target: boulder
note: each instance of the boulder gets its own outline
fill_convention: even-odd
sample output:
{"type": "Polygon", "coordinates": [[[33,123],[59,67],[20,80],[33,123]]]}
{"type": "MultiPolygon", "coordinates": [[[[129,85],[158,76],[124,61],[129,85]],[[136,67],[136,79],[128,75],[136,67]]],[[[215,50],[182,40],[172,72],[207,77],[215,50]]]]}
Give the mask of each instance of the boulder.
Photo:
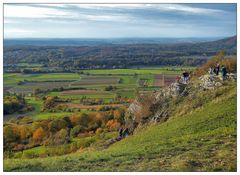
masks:
{"type": "Polygon", "coordinates": [[[212,74],[208,74],[204,75],[200,77],[199,78],[200,82],[199,87],[202,89],[209,89],[207,90],[214,89],[216,87],[222,86],[222,83],[221,76],[217,76],[212,74]]]}

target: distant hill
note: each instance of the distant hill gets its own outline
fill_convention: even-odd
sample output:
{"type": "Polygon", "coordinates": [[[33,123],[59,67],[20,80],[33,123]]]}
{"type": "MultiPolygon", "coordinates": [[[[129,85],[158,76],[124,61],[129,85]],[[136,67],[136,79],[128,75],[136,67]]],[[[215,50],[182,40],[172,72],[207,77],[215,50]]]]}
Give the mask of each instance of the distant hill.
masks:
{"type": "MultiPolygon", "coordinates": [[[[112,40],[89,40],[86,42],[77,40],[75,44],[84,43],[87,45],[85,46],[79,45],[81,46],[72,45],[76,40],[61,40],[45,41],[46,40],[36,41],[32,39],[30,43],[20,40],[12,41],[8,40],[4,41],[4,66],[13,65],[24,62],[27,63],[32,63],[43,64],[46,68],[54,67],[59,68],[63,71],[73,71],[81,69],[95,69],[118,68],[126,68],[135,66],[198,66],[205,63],[207,59],[214,55],[221,50],[225,50],[228,55],[236,55],[236,44],[237,38],[235,36],[215,41],[199,42],[194,42],[194,43],[181,40],[176,40],[175,43],[167,42],[168,40],[164,43],[152,43],[145,44],[146,39],[138,39],[136,44],[109,44],[112,40]],[[51,44],[52,45],[44,45],[38,46],[39,42],[51,44]],[[66,46],[60,45],[64,43],[66,46]],[[27,43],[33,45],[26,45],[27,43]]],[[[125,41],[122,38],[123,43],[128,43],[129,40],[125,41]]],[[[116,39],[115,43],[121,41],[116,39]]]]}
{"type": "Polygon", "coordinates": [[[187,43],[193,43],[202,42],[213,41],[222,38],[216,37],[209,37],[197,38],[191,37],[193,38],[116,38],[102,39],[74,38],[70,38],[56,39],[52,38],[40,39],[37,38],[33,39],[5,39],[4,42],[4,46],[12,46],[16,45],[21,46],[25,45],[36,46],[93,46],[108,45],[112,45],[139,44],[166,44],[187,43]]]}
{"type": "Polygon", "coordinates": [[[219,40],[207,42],[202,43],[192,44],[195,45],[197,47],[203,48],[202,47],[207,50],[207,49],[216,50],[220,50],[222,49],[227,50],[227,51],[236,53],[237,40],[237,36],[236,35],[228,38],[227,38],[219,40]]]}

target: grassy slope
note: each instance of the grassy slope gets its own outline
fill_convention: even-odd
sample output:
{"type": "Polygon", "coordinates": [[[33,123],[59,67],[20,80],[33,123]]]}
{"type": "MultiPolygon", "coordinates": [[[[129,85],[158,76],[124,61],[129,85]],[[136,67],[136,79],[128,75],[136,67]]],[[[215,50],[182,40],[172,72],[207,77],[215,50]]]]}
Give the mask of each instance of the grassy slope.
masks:
{"type": "Polygon", "coordinates": [[[107,149],[99,151],[94,150],[58,157],[31,159],[18,159],[4,160],[4,170],[7,171],[236,171],[236,97],[236,88],[233,88],[224,95],[221,96],[209,103],[183,117],[174,117],[170,120],[162,124],[153,125],[141,130],[138,133],[112,145],[107,149]]]}

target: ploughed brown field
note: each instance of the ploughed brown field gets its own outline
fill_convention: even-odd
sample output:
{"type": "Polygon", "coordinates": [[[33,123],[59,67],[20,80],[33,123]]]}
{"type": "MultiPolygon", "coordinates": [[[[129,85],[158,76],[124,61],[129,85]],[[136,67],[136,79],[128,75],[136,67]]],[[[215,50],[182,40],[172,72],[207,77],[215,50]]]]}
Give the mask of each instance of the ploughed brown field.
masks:
{"type": "Polygon", "coordinates": [[[163,77],[163,75],[161,74],[155,74],[154,81],[154,86],[159,86],[160,87],[164,86],[163,77]]]}
{"type": "Polygon", "coordinates": [[[159,74],[155,74],[154,81],[154,86],[161,87],[165,86],[169,86],[170,84],[175,82],[176,78],[177,75],[167,75],[159,74]]]}
{"type": "Polygon", "coordinates": [[[171,83],[175,82],[177,75],[164,75],[164,82],[165,86],[169,86],[171,83]]]}

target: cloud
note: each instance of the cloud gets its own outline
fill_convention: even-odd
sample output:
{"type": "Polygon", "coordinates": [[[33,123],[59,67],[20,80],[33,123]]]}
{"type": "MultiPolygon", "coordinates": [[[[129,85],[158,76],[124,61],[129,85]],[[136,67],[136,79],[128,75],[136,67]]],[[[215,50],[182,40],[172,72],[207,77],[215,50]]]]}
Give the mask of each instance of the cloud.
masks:
{"type": "MultiPolygon", "coordinates": [[[[93,16],[98,16],[99,12],[109,16],[130,16],[125,13],[128,13],[134,15],[130,10],[135,10],[136,13],[139,10],[143,10],[147,11],[152,10],[158,11],[159,13],[164,12],[171,12],[195,14],[206,15],[221,14],[225,14],[226,12],[222,10],[217,9],[201,8],[193,7],[185,5],[173,4],[90,4],[70,4],[72,5],[66,4],[34,4],[8,5],[8,4],[4,6],[4,17],[14,17],[35,18],[39,18],[50,17],[54,16],[74,18],[81,16],[81,14],[89,15],[93,16]]],[[[102,19],[105,20],[105,18],[102,19]]]]}
{"type": "MultiPolygon", "coordinates": [[[[210,31],[213,25],[221,31],[229,30],[229,26],[235,32],[236,20],[236,11],[227,11],[223,8],[218,8],[214,6],[214,4],[207,6],[200,6],[197,4],[4,4],[4,17],[5,31],[17,28],[26,31],[30,29],[39,33],[53,34],[52,29],[55,32],[64,32],[69,33],[73,32],[79,36],[85,35],[100,36],[103,32],[99,32],[100,29],[107,30],[106,34],[110,33],[114,33],[114,35],[120,35],[122,30],[129,35],[137,35],[133,32],[137,30],[139,34],[149,32],[149,35],[157,35],[158,30],[160,35],[171,35],[170,32],[175,31],[176,34],[181,34],[180,28],[188,28],[192,26],[191,30],[197,30],[190,33],[195,33],[204,26],[204,30],[207,30],[207,25],[210,31]],[[110,31],[118,31],[117,34],[110,31]]],[[[198,31],[203,33],[206,31],[198,31]]],[[[17,32],[21,34],[25,32],[17,32]]]]}

